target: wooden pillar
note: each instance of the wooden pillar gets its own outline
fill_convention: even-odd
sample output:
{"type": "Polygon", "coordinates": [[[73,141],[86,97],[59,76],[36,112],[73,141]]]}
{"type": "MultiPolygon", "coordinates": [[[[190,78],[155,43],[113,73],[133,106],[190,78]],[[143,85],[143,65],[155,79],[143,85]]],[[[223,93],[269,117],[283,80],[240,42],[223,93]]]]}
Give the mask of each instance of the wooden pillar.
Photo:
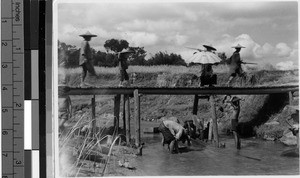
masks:
{"type": "Polygon", "coordinates": [[[289,105],[292,105],[293,100],[293,96],[292,92],[289,92],[289,105]]]}
{"type": "Polygon", "coordinates": [[[136,136],[135,143],[136,147],[139,147],[141,142],[141,135],[140,130],[141,132],[140,119],[140,97],[137,89],[135,90],[134,91],[134,103],[135,119],[135,130],[136,136]]]}
{"type": "Polygon", "coordinates": [[[130,144],[130,136],[131,138],[130,131],[130,100],[129,95],[125,95],[124,98],[125,96],[125,111],[126,127],[126,140],[127,144],[130,144]]]}
{"type": "Polygon", "coordinates": [[[114,101],[114,126],[116,129],[116,134],[118,134],[119,122],[120,105],[120,94],[116,95],[115,94],[114,101]]]}
{"type": "Polygon", "coordinates": [[[208,136],[208,141],[212,141],[213,131],[212,133],[213,128],[212,130],[213,126],[212,128],[213,123],[212,125],[212,119],[210,119],[209,122],[209,129],[208,127],[209,131],[208,136]]]}
{"type": "Polygon", "coordinates": [[[197,115],[198,107],[198,99],[199,101],[198,95],[195,95],[194,98],[193,113],[192,111],[193,115],[197,115]]]}
{"type": "Polygon", "coordinates": [[[122,103],[122,107],[123,113],[122,117],[123,123],[123,130],[126,131],[126,125],[125,112],[125,96],[123,93],[122,98],[123,98],[122,103]]]}
{"type": "Polygon", "coordinates": [[[219,146],[219,140],[218,133],[217,120],[216,113],[215,104],[214,97],[212,94],[210,97],[211,109],[212,113],[212,117],[213,133],[215,143],[217,146],[218,148],[219,146]]]}
{"type": "Polygon", "coordinates": [[[91,116],[92,123],[91,121],[92,126],[91,135],[92,137],[95,136],[96,128],[95,112],[95,106],[96,108],[95,101],[95,96],[94,94],[91,100],[92,110],[92,118],[91,116]]]}
{"type": "Polygon", "coordinates": [[[297,147],[299,150],[299,133],[296,134],[297,140],[297,147]]]}

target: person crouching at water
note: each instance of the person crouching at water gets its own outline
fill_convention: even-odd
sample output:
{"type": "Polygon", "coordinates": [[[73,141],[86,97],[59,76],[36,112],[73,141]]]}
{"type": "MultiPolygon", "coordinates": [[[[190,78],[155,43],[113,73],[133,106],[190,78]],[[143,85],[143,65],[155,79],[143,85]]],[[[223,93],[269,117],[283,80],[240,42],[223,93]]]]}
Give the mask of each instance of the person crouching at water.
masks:
{"type": "Polygon", "coordinates": [[[183,127],[183,126],[173,121],[169,120],[163,120],[159,126],[159,130],[162,134],[164,139],[164,143],[168,144],[169,151],[172,153],[177,153],[179,152],[178,145],[178,141],[182,141],[184,144],[186,140],[187,141],[189,146],[190,146],[190,140],[188,134],[187,136],[187,132],[183,127]]]}
{"type": "Polygon", "coordinates": [[[225,103],[229,104],[229,109],[233,112],[231,118],[231,128],[234,136],[236,147],[237,149],[241,149],[241,143],[239,133],[238,124],[238,120],[240,112],[240,101],[241,99],[235,96],[234,97],[226,96],[223,101],[225,103]]]}
{"type": "Polygon", "coordinates": [[[135,52],[128,49],[125,49],[120,52],[119,51],[118,58],[119,63],[120,77],[120,82],[119,86],[128,86],[130,85],[129,78],[128,74],[126,70],[128,69],[127,59],[131,56],[132,52],[133,53],[135,52]]]}

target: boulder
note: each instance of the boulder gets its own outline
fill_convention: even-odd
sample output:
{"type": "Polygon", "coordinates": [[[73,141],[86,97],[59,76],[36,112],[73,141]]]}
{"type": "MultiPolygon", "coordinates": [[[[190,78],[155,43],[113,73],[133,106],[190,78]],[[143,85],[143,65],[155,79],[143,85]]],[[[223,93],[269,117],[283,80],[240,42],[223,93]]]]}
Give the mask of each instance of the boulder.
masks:
{"type": "Polygon", "coordinates": [[[266,140],[270,141],[274,141],[276,139],[273,137],[269,136],[265,134],[263,138],[266,140]]]}
{"type": "Polygon", "coordinates": [[[297,137],[293,135],[293,134],[290,130],[286,130],[283,135],[284,136],[280,138],[280,141],[286,145],[290,146],[294,145],[297,145],[297,137]]]}

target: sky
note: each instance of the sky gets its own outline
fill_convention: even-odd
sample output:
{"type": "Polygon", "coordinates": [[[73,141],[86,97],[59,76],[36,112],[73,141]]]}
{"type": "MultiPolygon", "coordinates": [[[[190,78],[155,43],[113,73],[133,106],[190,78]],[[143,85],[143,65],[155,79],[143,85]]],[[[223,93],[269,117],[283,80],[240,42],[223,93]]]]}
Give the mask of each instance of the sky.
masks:
{"type": "Polygon", "coordinates": [[[235,49],[231,47],[239,44],[246,47],[242,49],[240,53],[243,60],[249,62],[254,62],[260,65],[271,64],[281,69],[298,68],[298,1],[219,1],[209,2],[193,0],[194,1],[148,1],[144,0],[134,1],[124,1],[108,0],[88,1],[56,0],[57,10],[53,11],[57,14],[57,27],[55,31],[59,40],[66,43],[80,47],[80,44],[83,39],[80,35],[88,31],[99,36],[92,38],[90,43],[92,47],[98,50],[105,51],[103,46],[105,41],[113,38],[118,39],[123,39],[129,42],[129,46],[136,47],[143,47],[147,52],[147,59],[159,51],[179,54],[188,62],[195,51],[185,47],[190,47],[204,49],[202,45],[211,45],[217,49],[217,52],[225,52],[226,56],[230,57],[235,49]]]}

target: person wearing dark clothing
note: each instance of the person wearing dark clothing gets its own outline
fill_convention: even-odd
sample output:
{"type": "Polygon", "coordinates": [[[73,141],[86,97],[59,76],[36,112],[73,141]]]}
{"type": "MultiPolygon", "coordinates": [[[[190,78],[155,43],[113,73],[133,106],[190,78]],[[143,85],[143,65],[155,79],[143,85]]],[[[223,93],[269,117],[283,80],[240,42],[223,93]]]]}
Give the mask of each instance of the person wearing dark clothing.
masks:
{"type": "MultiPolygon", "coordinates": [[[[212,86],[217,83],[217,78],[216,74],[213,74],[212,64],[202,64],[201,77],[200,75],[201,86],[207,85],[212,86]]],[[[202,45],[205,47],[205,51],[215,53],[213,52],[217,50],[211,45],[202,45]]]]}
{"type": "Polygon", "coordinates": [[[128,49],[125,49],[120,52],[119,51],[118,57],[120,74],[120,82],[119,86],[126,86],[130,85],[129,78],[129,76],[126,70],[128,69],[127,59],[131,56],[132,52],[133,53],[135,52],[128,49]]]}
{"type": "Polygon", "coordinates": [[[227,83],[228,86],[230,86],[231,82],[236,76],[245,78],[245,72],[243,70],[241,65],[242,63],[240,56],[240,52],[241,48],[246,48],[238,44],[237,46],[231,47],[233,48],[237,49],[236,50],[233,54],[228,60],[227,58],[227,64],[229,65],[229,69],[230,77],[227,83]]]}
{"type": "Polygon", "coordinates": [[[89,43],[92,37],[96,37],[98,35],[91,34],[89,31],[84,34],[78,36],[80,36],[84,38],[84,40],[81,44],[79,61],[79,65],[82,67],[81,80],[81,86],[88,86],[91,84],[87,84],[85,81],[85,80],[87,73],[88,72],[94,76],[97,76],[92,62],[92,54],[91,49],[89,43]]]}
{"type": "Polygon", "coordinates": [[[202,66],[202,70],[200,78],[201,82],[201,86],[207,85],[212,86],[217,83],[217,75],[213,73],[212,65],[210,64],[203,64],[202,66]]]}

